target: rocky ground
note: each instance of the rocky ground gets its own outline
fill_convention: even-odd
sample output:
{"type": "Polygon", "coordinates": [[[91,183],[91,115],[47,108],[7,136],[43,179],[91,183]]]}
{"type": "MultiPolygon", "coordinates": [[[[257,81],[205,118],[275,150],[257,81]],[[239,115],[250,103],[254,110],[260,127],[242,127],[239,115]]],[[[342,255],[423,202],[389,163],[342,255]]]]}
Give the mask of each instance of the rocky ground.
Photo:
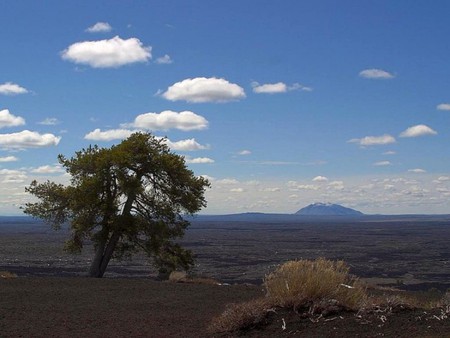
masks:
{"type": "Polygon", "coordinates": [[[307,316],[295,312],[278,309],[270,313],[262,325],[246,331],[227,333],[212,333],[207,331],[212,319],[222,313],[228,304],[242,302],[262,296],[261,286],[252,285],[213,285],[161,282],[141,278],[137,279],[127,278],[94,279],[75,277],[23,277],[21,278],[0,279],[0,337],[215,337],[277,337],[284,336],[319,337],[450,337],[450,314],[445,309],[425,310],[395,310],[385,309],[361,315],[348,312],[335,313],[325,317],[314,315],[307,316]]]}

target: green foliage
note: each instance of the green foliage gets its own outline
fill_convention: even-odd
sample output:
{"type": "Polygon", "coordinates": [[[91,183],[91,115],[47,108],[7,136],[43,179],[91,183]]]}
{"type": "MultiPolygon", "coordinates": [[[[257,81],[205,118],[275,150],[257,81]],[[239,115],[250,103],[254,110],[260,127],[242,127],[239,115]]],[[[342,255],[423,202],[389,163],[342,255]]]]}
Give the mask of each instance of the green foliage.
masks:
{"type": "Polygon", "coordinates": [[[141,249],[152,258],[156,266],[174,269],[180,267],[187,269],[192,263],[192,257],[189,251],[185,250],[172,240],[182,237],[189,223],[183,219],[183,215],[195,213],[207,204],[203,194],[209,183],[204,178],[195,176],[186,166],[184,158],[171,152],[164,141],[146,133],[135,133],[121,143],[110,148],[102,148],[92,146],[77,152],[69,159],[59,154],[59,161],[71,176],[71,185],[65,186],[48,181],[44,183],[33,181],[26,191],[37,197],[38,202],[25,204],[24,212],[47,222],[54,228],[59,229],[63,223],[70,223],[72,234],[65,247],[72,252],[81,251],[85,238],[93,241],[98,251],[93,264],[106,266],[113,253],[116,258],[126,257],[141,249]]]}

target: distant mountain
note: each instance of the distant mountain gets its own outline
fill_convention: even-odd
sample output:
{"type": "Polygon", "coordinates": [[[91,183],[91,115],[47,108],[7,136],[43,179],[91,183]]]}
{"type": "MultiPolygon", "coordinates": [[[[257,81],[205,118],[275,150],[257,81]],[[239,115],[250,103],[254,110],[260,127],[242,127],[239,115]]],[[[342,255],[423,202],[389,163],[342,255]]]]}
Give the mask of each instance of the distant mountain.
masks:
{"type": "Polygon", "coordinates": [[[364,214],[354,209],[344,207],[340,205],[327,203],[314,203],[303,208],[296,212],[296,215],[315,216],[361,216],[364,214]]]}

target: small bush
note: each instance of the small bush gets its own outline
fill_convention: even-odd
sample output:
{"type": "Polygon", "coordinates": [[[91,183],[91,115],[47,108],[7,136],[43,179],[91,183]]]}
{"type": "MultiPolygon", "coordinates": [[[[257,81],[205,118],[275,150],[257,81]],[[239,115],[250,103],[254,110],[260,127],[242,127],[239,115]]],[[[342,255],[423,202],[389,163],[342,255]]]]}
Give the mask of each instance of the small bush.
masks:
{"type": "Polygon", "coordinates": [[[306,260],[290,261],[283,264],[274,271],[266,276],[264,283],[267,295],[272,304],[283,307],[291,307],[298,308],[304,306],[312,306],[325,300],[335,300],[339,306],[349,309],[354,310],[358,309],[364,302],[367,296],[365,287],[362,286],[358,279],[349,274],[349,267],[342,261],[332,261],[320,258],[314,261],[306,260]]]}
{"type": "Polygon", "coordinates": [[[213,285],[219,285],[220,283],[215,279],[208,277],[204,277],[188,276],[186,272],[174,271],[169,275],[168,280],[169,282],[182,283],[200,284],[213,285]]]}
{"type": "Polygon", "coordinates": [[[0,271],[0,278],[8,279],[11,278],[16,278],[17,276],[16,274],[8,271],[0,271]]]}
{"type": "Polygon", "coordinates": [[[304,260],[290,261],[280,266],[273,272],[267,275],[264,281],[266,295],[265,299],[258,299],[245,303],[229,306],[222,315],[214,319],[210,327],[211,332],[228,332],[252,328],[264,322],[269,312],[274,311],[278,308],[293,308],[297,310],[304,308],[311,314],[319,313],[324,316],[344,310],[358,310],[366,304],[367,296],[366,289],[358,279],[348,274],[349,269],[343,261],[334,262],[321,258],[314,261],[304,260]]]}
{"type": "Polygon", "coordinates": [[[262,298],[239,304],[230,304],[222,314],[214,319],[209,327],[209,331],[214,333],[223,332],[230,332],[240,330],[247,330],[256,327],[262,323],[266,317],[268,312],[271,311],[271,306],[267,299],[262,298]]]}

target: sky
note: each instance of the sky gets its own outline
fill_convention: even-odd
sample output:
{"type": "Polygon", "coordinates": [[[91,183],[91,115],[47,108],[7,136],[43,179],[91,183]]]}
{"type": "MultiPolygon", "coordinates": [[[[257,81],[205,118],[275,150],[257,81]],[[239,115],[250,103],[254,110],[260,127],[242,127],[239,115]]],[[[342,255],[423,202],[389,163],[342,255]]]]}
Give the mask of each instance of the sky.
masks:
{"type": "Polygon", "coordinates": [[[0,157],[0,215],[21,215],[20,206],[33,199],[24,190],[32,180],[68,183],[70,178],[56,160],[59,153],[68,157],[91,144],[107,147],[119,143],[135,131],[149,132],[158,137],[166,137],[171,150],[185,157],[188,166],[195,174],[207,177],[212,185],[205,194],[208,204],[201,214],[220,214],[248,212],[293,213],[312,202],[337,203],[370,214],[450,214],[450,34],[450,1],[372,1],[268,0],[228,1],[131,1],[1,0],[0,5],[0,157]]]}

